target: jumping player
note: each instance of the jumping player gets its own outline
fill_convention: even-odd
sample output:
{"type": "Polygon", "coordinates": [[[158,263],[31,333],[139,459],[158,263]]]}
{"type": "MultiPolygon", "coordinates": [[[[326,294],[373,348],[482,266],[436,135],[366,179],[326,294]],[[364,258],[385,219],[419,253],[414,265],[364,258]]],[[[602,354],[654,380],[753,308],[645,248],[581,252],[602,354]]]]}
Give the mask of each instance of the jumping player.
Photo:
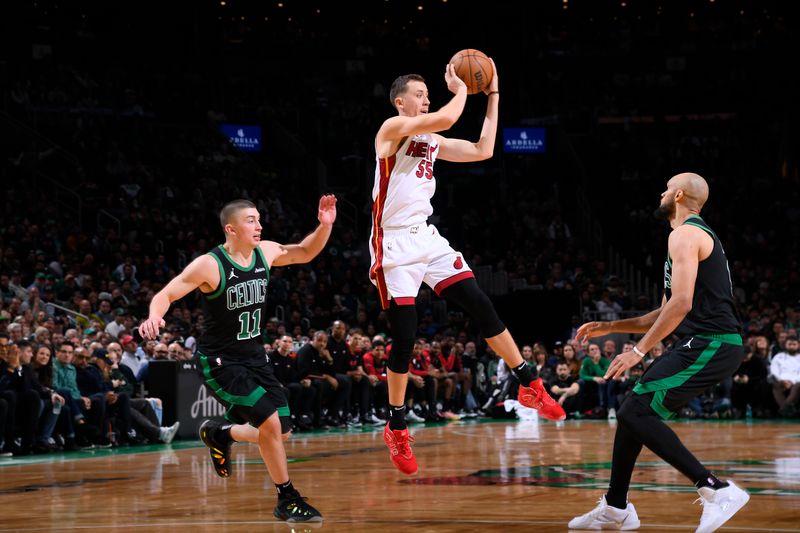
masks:
{"type": "Polygon", "coordinates": [[[270,267],[309,262],[324,248],[336,217],[336,198],[331,195],[320,198],[317,229],[297,244],[285,245],[260,239],[262,228],[256,206],[248,200],[236,200],[225,205],[219,214],[226,241],[193,261],[151,300],[149,317],[139,328],[142,337],[152,339],[156,337],[171,303],[199,288],[202,294],[205,330],[198,340],[198,367],[214,396],[227,407],[226,419],[235,423],[224,425],[211,420],[204,421],[200,428],[200,437],[209,448],[213,465],[218,475],[228,477],[232,474],[230,456],[231,443],[244,441],[257,444],[263,460],[278,492],[278,503],[274,510],[274,517],[289,522],[321,522],[322,515],[304,499],[291,483],[283,441],[289,437],[291,425],[287,399],[266,356],[261,339],[270,267]]]}
{"type": "Polygon", "coordinates": [[[428,90],[422,77],[415,74],[401,76],[393,82],[389,98],[399,114],[383,122],[376,136],[375,143],[377,164],[373,192],[373,224],[370,242],[371,260],[370,279],[377,287],[383,308],[388,310],[393,341],[388,374],[390,420],[384,430],[384,438],[395,466],[403,473],[415,474],[418,465],[409,444],[411,440],[404,417],[408,366],[418,325],[415,300],[422,282],[426,283],[439,295],[463,308],[479,325],[482,334],[494,351],[503,357],[520,382],[519,401],[524,405],[538,409],[545,418],[560,420],[566,418],[563,409],[552,399],[524,361],[514,340],[498,316],[490,300],[479,288],[466,261],[427,220],[433,211],[430,201],[437,187],[432,168],[437,158],[455,162],[469,162],[489,159],[493,154],[498,119],[499,85],[497,70],[487,90],[488,106],[479,142],[446,138],[436,133],[451,128],[463,111],[467,95],[465,83],[455,74],[454,65],[447,65],[444,77],[448,88],[455,96],[437,112],[429,112],[428,90]]]}
{"type": "Polygon", "coordinates": [[[579,340],[616,333],[644,333],[643,337],[631,350],[617,356],[606,371],[605,379],[620,377],[628,369],[639,363],[647,352],[673,331],[682,339],[651,364],[618,411],[609,490],[594,510],[569,522],[569,529],[638,529],[640,523],[635,508],[626,498],[636,459],[644,445],[690,479],[700,495],[704,510],[696,533],[709,533],[719,528],[748,502],[750,496],[731,481],[720,481],[686,449],[677,436],[661,419],[670,419],[684,405],[703,391],[732,376],[744,358],[741,334],[741,324],[736,311],[727,259],[720,240],[699,214],[708,197],[708,184],[699,174],[683,173],[670,178],[655,215],[669,221],[671,228],[664,271],[665,292],[661,307],[641,317],[609,322],[592,322],[582,325],[576,333],[579,340]]]}

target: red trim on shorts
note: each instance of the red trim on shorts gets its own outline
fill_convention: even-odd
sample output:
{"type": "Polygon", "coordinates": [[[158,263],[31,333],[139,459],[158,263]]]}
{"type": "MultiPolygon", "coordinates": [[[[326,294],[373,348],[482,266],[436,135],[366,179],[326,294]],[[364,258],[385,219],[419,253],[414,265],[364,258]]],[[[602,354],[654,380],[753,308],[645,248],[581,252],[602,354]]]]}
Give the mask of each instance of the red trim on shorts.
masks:
{"type": "Polygon", "coordinates": [[[397,297],[393,299],[397,305],[415,305],[415,297],[397,297]]]}
{"type": "Polygon", "coordinates": [[[384,211],[390,176],[396,162],[396,154],[386,158],[380,158],[378,163],[380,171],[379,186],[378,192],[375,200],[373,204],[373,227],[372,244],[375,256],[375,262],[370,269],[370,279],[374,280],[380,297],[381,305],[384,310],[389,308],[389,296],[382,265],[383,255],[383,238],[382,217],[384,211]]]}
{"type": "Polygon", "coordinates": [[[467,271],[456,274],[437,283],[434,290],[437,295],[440,295],[442,291],[454,284],[465,279],[474,278],[474,275],[472,271],[467,271]]]}

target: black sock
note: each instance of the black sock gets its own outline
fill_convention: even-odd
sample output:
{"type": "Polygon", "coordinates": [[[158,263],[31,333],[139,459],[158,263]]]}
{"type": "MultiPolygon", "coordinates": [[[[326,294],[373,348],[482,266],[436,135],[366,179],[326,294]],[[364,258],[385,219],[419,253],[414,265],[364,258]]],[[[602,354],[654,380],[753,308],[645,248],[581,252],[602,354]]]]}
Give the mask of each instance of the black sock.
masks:
{"type": "Polygon", "coordinates": [[[293,486],[291,479],[285,483],[281,484],[275,484],[276,489],[278,493],[278,498],[280,499],[293,496],[299,494],[293,486]]]}
{"type": "Polygon", "coordinates": [[[394,406],[390,405],[389,408],[390,419],[389,420],[389,428],[392,430],[401,430],[406,429],[407,425],[405,418],[406,409],[404,405],[400,406],[394,406]]]}
{"type": "Polygon", "coordinates": [[[232,424],[229,424],[218,427],[214,435],[214,440],[221,444],[226,445],[231,443],[236,442],[231,433],[232,424]]]}
{"type": "Polygon", "coordinates": [[[730,486],[727,482],[722,481],[717,478],[709,472],[707,476],[700,480],[695,483],[696,488],[709,487],[715,490],[718,490],[730,486]]]}
{"type": "Polygon", "coordinates": [[[523,386],[528,387],[535,378],[531,369],[529,365],[524,361],[519,366],[512,369],[514,375],[523,386]]]}

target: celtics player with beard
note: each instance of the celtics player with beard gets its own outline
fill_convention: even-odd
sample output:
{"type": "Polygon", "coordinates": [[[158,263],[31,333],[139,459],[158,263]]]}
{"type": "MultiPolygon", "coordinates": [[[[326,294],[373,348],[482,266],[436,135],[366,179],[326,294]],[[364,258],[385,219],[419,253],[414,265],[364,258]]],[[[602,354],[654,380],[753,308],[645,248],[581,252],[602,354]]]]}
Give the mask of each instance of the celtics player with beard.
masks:
{"type": "Polygon", "coordinates": [[[227,407],[226,418],[234,424],[222,424],[207,419],[200,427],[200,437],[209,448],[214,469],[222,478],[231,476],[230,448],[234,442],[250,442],[258,445],[262,458],[278,492],[278,503],[274,511],[274,517],[289,522],[321,522],[322,515],[304,499],[291,483],[283,441],[289,437],[291,426],[287,400],[267,358],[261,340],[270,267],[309,262],[320,253],[328,240],[336,215],[336,197],[330,195],[320,198],[318,214],[319,227],[297,244],[283,245],[262,239],[259,213],[254,204],[246,200],[236,200],[225,205],[220,213],[220,221],[226,237],[225,243],[216,247],[193,261],[151,300],[148,319],[140,325],[139,331],[144,338],[152,339],[156,337],[171,303],[196,289],[201,291],[204,309],[204,331],[198,341],[198,368],[215,397],[227,407]]]}
{"type": "Polygon", "coordinates": [[[720,240],[699,214],[708,197],[708,184],[698,174],[682,173],[669,180],[656,213],[657,217],[668,220],[672,229],[668,242],[668,253],[664,268],[664,296],[661,307],[641,317],[609,322],[590,322],[579,327],[576,338],[585,339],[616,333],[644,334],[631,350],[617,356],[606,371],[605,379],[619,378],[661,340],[673,333],[681,339],[651,364],[618,411],[609,489],[593,510],[569,522],[569,529],[639,529],[640,523],[635,508],[627,499],[630,482],[638,455],[644,445],[692,481],[700,496],[703,511],[696,533],[709,533],[719,528],[747,503],[749,495],[732,481],[720,481],[687,450],[673,431],[662,421],[673,417],[678,409],[705,390],[732,376],[744,358],[740,321],[736,310],[727,258],[720,240]]]}

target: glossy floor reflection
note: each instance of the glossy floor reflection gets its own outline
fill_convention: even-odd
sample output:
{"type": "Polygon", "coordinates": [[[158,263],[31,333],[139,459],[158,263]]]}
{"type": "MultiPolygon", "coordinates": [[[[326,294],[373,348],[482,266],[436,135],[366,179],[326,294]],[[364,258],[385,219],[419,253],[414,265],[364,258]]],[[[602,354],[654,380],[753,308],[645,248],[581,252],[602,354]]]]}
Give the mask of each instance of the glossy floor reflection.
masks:
{"type": "MultiPolygon", "coordinates": [[[[607,487],[614,427],[605,421],[569,421],[565,423],[513,422],[473,422],[413,428],[420,473],[406,479],[392,468],[379,431],[367,430],[294,437],[287,445],[293,482],[327,519],[321,528],[328,531],[370,531],[409,528],[419,531],[565,531],[568,520],[591,509],[607,487]]],[[[276,522],[271,516],[276,496],[254,445],[236,445],[233,478],[217,478],[208,461],[207,450],[195,442],[178,442],[173,445],[0,460],[0,531],[61,531],[78,530],[232,532],[308,530],[276,522]]],[[[722,531],[800,531],[800,424],[719,422],[672,423],[682,440],[721,478],[733,477],[753,495],[750,502],[722,531]]],[[[635,473],[630,495],[642,522],[642,530],[694,531],[701,513],[700,505],[691,505],[697,495],[685,479],[650,453],[644,452],[635,473]]]]}

